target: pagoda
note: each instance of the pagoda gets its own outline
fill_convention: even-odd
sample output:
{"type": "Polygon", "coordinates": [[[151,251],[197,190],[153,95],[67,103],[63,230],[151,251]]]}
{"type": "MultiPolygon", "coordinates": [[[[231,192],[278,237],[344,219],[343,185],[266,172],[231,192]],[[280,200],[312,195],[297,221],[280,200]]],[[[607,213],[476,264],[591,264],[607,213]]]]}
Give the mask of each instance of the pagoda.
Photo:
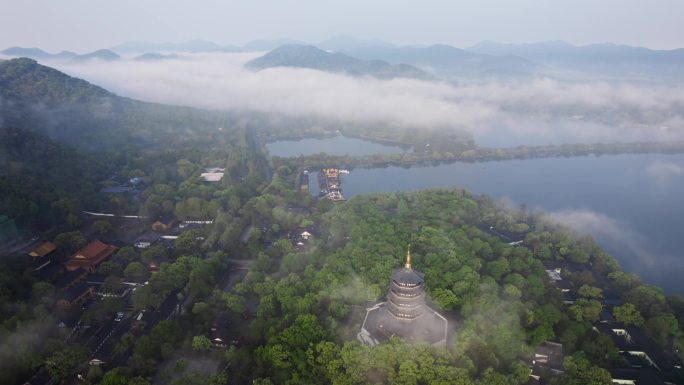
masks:
{"type": "Polygon", "coordinates": [[[374,346],[392,337],[398,337],[413,342],[423,341],[438,347],[446,347],[448,321],[445,318],[427,305],[423,273],[412,268],[410,248],[407,252],[405,267],[393,271],[386,302],[381,302],[368,309],[361,330],[357,335],[359,341],[374,346]]]}

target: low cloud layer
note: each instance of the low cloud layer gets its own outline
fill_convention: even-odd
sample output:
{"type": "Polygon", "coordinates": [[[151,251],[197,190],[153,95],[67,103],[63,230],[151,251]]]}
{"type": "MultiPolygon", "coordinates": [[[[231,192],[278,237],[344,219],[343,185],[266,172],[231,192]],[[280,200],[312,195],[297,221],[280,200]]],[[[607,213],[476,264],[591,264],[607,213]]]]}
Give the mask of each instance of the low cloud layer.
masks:
{"type": "Polygon", "coordinates": [[[525,80],[462,82],[458,84],[407,79],[380,80],[372,78],[356,78],[307,69],[289,68],[273,68],[257,72],[244,69],[243,64],[259,54],[182,54],[179,59],[148,62],[125,60],[111,62],[47,63],[71,75],[83,78],[122,95],[142,100],[212,109],[238,109],[280,113],[295,116],[313,116],[362,123],[384,122],[403,127],[427,128],[452,127],[469,130],[484,144],[503,145],[642,140],[664,140],[684,138],[684,95],[679,87],[666,85],[596,82],[571,82],[542,78],[525,80]]]}
{"type": "Polygon", "coordinates": [[[684,272],[684,261],[679,256],[660,253],[655,251],[650,239],[635,230],[628,224],[594,211],[583,209],[577,210],[563,210],[549,213],[547,218],[553,221],[567,225],[582,234],[588,234],[593,236],[601,246],[616,257],[625,270],[637,273],[645,282],[664,287],[666,291],[674,291],[681,290],[681,277],[684,272]]]}
{"type": "Polygon", "coordinates": [[[548,215],[550,220],[567,225],[571,227],[580,233],[585,234],[589,234],[597,238],[604,239],[612,243],[620,244],[629,249],[634,251],[641,259],[640,264],[650,268],[655,261],[649,257],[649,253],[644,249],[647,239],[638,233],[630,229],[628,225],[600,213],[589,210],[580,209],[582,210],[565,210],[553,212],[548,215]]]}

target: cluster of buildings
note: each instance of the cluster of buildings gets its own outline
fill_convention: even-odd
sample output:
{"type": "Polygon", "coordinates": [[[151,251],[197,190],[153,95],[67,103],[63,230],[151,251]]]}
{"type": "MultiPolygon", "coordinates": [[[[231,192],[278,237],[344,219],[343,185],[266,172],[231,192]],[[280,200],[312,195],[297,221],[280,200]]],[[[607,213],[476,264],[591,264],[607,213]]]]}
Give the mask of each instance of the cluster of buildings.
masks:
{"type": "Polygon", "coordinates": [[[52,283],[57,294],[57,303],[60,308],[67,309],[77,305],[82,305],[95,296],[97,287],[104,282],[104,276],[95,273],[96,268],[104,261],[111,257],[119,248],[96,239],[72,255],[64,263],[59,261],[56,254],[57,246],[51,242],[45,242],[27,254],[33,259],[33,269],[41,279],[52,283]]]}
{"type": "Polygon", "coordinates": [[[342,194],[342,185],[341,174],[349,174],[349,171],[336,168],[325,168],[318,172],[318,180],[321,197],[325,197],[334,202],[340,202],[346,200],[342,194]]]}
{"type": "MultiPolygon", "coordinates": [[[[113,256],[120,247],[96,239],[66,258],[62,255],[58,255],[57,246],[52,242],[44,242],[29,252],[28,256],[32,259],[32,267],[39,279],[49,282],[55,287],[58,306],[64,309],[79,305],[83,305],[97,294],[105,296],[118,296],[125,295],[124,290],[120,293],[106,293],[98,292],[106,277],[96,272],[98,267],[113,256]]],[[[160,218],[151,225],[151,229],[134,240],[133,246],[139,249],[146,249],[159,242],[163,242],[169,247],[177,235],[162,235],[177,226],[191,227],[205,225],[212,221],[193,221],[181,222],[172,216],[165,216],[160,218]]],[[[158,270],[160,263],[164,261],[158,258],[149,262],[148,269],[153,272],[158,270]]],[[[125,268],[125,261],[118,261],[121,265],[125,268]]]]}
{"type": "MultiPolygon", "coordinates": [[[[604,299],[602,303],[603,309],[600,314],[600,321],[593,323],[593,333],[607,335],[619,350],[623,364],[609,369],[614,384],[637,385],[674,385],[684,383],[684,373],[681,360],[673,353],[667,351],[646,335],[643,329],[635,326],[626,325],[616,321],[610,311],[613,307],[622,304],[618,299],[604,299]]],[[[560,343],[545,341],[536,351],[531,363],[532,370],[529,384],[547,384],[554,376],[564,373],[563,360],[563,348],[560,343]]],[[[564,303],[569,306],[577,300],[577,294],[568,280],[563,278],[563,273],[569,271],[575,272],[592,271],[590,265],[555,261],[545,264],[547,274],[551,282],[562,294],[564,303]]],[[[595,278],[599,280],[604,279],[598,274],[592,273],[595,278]]]]}
{"type": "Polygon", "coordinates": [[[225,168],[221,168],[215,167],[213,168],[209,168],[205,169],[205,172],[201,173],[200,177],[205,181],[210,182],[217,182],[221,181],[225,173],[225,168]]]}

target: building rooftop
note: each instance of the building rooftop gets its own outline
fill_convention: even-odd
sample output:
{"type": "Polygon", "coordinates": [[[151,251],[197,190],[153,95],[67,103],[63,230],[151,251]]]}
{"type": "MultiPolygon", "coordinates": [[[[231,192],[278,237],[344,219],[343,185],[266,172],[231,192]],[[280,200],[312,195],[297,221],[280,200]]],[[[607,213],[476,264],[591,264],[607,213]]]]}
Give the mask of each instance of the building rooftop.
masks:
{"type": "Polygon", "coordinates": [[[563,365],[563,348],[562,344],[548,341],[546,341],[535,350],[533,364],[550,368],[550,369],[562,372],[564,370],[563,365]]]}
{"type": "Polygon", "coordinates": [[[70,302],[72,302],[80,297],[84,293],[88,290],[93,287],[93,285],[85,282],[81,283],[65,292],[61,298],[70,302]]]}
{"type": "Polygon", "coordinates": [[[393,271],[392,276],[392,280],[399,284],[417,285],[423,282],[424,278],[424,274],[411,268],[401,268],[393,271]]]}
{"type": "Polygon", "coordinates": [[[659,377],[667,379],[674,378],[675,380],[684,382],[684,372],[680,369],[682,364],[678,357],[673,353],[667,351],[659,346],[651,339],[647,336],[641,328],[632,326],[628,326],[615,322],[600,322],[594,325],[596,330],[610,336],[618,349],[622,352],[628,363],[633,368],[644,368],[653,367],[658,373],[659,377]]]}
{"type": "Polygon", "coordinates": [[[91,273],[86,276],[86,282],[92,284],[100,285],[104,283],[104,282],[108,276],[104,274],[98,273],[91,273]]]}
{"type": "Polygon", "coordinates": [[[28,253],[28,255],[35,258],[40,257],[46,256],[46,255],[51,253],[52,252],[56,249],[56,245],[53,243],[48,241],[42,244],[35,249],[28,253]]]}
{"type": "Polygon", "coordinates": [[[608,369],[615,384],[616,383],[630,383],[626,381],[631,381],[639,385],[664,385],[666,384],[659,376],[655,369],[648,367],[643,368],[622,368],[608,369]],[[622,382],[616,382],[618,381],[624,381],[622,382]]]}
{"type": "Polygon", "coordinates": [[[73,285],[74,282],[80,279],[85,276],[86,272],[83,268],[78,268],[75,270],[69,271],[65,274],[56,282],[54,286],[56,290],[63,290],[68,288],[73,285]]]}
{"type": "Polygon", "coordinates": [[[46,256],[38,257],[34,257],[31,265],[34,270],[35,271],[39,271],[48,267],[53,264],[52,263],[52,259],[50,255],[44,255],[46,256]]]}
{"type": "Polygon", "coordinates": [[[84,248],[76,252],[65,264],[68,268],[72,267],[72,269],[80,266],[85,267],[93,267],[97,265],[113,254],[117,249],[117,247],[102,242],[98,240],[94,240],[84,248]]]}
{"type": "Polygon", "coordinates": [[[43,281],[53,281],[63,270],[63,266],[59,264],[51,264],[42,269],[41,269],[36,272],[36,276],[43,281]]]}
{"type": "Polygon", "coordinates": [[[204,181],[211,182],[216,182],[220,181],[223,177],[225,173],[202,173],[201,176],[204,180],[204,181]]]}
{"type": "Polygon", "coordinates": [[[414,286],[421,284],[424,280],[424,274],[421,272],[413,269],[411,265],[411,261],[410,248],[407,252],[405,267],[393,270],[391,278],[394,282],[400,285],[404,284],[414,286]]]}
{"type": "Polygon", "coordinates": [[[530,374],[530,379],[535,381],[531,383],[547,384],[554,376],[564,373],[563,358],[564,360],[563,348],[562,344],[549,341],[545,341],[535,349],[534,355],[531,361],[532,370],[530,374]]]}
{"type": "Polygon", "coordinates": [[[409,321],[398,318],[391,314],[384,302],[375,305],[371,308],[367,309],[367,314],[358,337],[363,342],[372,345],[388,340],[392,337],[399,337],[410,342],[427,342],[436,346],[446,346],[447,328],[447,320],[442,316],[427,306],[425,310],[420,316],[415,319],[409,321]]]}
{"type": "Polygon", "coordinates": [[[160,234],[154,231],[149,231],[136,238],[135,243],[144,242],[154,243],[154,242],[158,241],[161,236],[160,234]]]}
{"type": "Polygon", "coordinates": [[[134,187],[122,186],[116,186],[112,187],[106,187],[101,189],[100,192],[105,193],[126,193],[130,192],[132,193],[136,193],[137,191],[134,187]]]}

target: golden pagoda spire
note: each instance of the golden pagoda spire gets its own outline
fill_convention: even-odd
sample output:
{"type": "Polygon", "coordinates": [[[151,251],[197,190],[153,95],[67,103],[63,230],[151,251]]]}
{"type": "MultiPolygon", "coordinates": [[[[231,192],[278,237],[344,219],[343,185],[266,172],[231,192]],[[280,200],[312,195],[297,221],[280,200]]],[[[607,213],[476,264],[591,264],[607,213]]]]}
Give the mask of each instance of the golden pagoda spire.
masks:
{"type": "Polygon", "coordinates": [[[410,247],[410,243],[407,248],[407,254],[405,267],[408,269],[411,269],[411,264],[410,247]]]}

